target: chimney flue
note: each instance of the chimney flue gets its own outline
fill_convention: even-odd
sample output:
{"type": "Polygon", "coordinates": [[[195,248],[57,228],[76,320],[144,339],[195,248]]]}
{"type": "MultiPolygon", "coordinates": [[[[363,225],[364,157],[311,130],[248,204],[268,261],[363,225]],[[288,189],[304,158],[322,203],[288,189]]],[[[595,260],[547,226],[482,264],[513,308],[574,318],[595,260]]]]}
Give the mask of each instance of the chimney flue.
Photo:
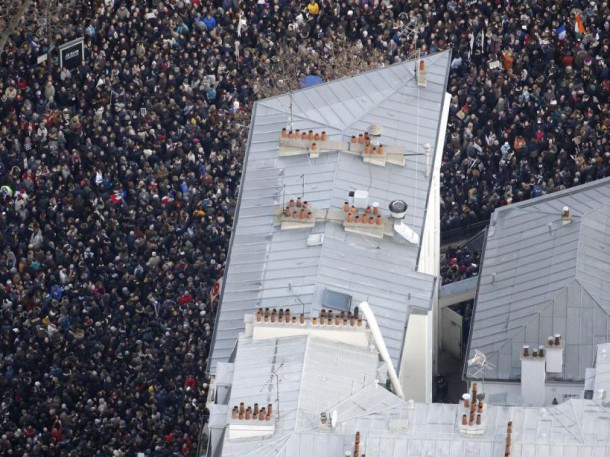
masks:
{"type": "Polygon", "coordinates": [[[559,334],[555,334],[554,337],[554,344],[557,346],[559,346],[561,342],[561,335],[559,334]]]}
{"type": "Polygon", "coordinates": [[[523,357],[528,357],[529,355],[529,347],[528,345],[524,345],[523,348],[523,357]]]}
{"type": "Polygon", "coordinates": [[[512,421],[509,421],[507,425],[507,432],[505,446],[505,457],[510,457],[511,451],[511,441],[512,425],[512,421]]]}
{"type": "Polygon", "coordinates": [[[562,217],[561,215],[562,222],[563,224],[567,224],[571,222],[572,218],[569,207],[568,206],[564,206],[562,212],[562,217]]]}

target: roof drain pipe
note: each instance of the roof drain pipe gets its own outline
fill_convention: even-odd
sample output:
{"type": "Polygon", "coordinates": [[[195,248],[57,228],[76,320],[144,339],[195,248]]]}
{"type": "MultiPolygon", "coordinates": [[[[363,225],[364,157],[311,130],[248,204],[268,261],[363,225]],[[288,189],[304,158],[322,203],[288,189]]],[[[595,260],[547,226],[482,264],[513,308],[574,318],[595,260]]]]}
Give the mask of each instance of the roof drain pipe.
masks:
{"type": "Polygon", "coordinates": [[[404,400],[404,396],[398,377],[394,368],[386,346],[382,336],[375,317],[368,303],[366,302],[361,302],[359,307],[367,321],[373,337],[382,359],[386,362],[391,383],[395,394],[400,398],[404,400]]]}

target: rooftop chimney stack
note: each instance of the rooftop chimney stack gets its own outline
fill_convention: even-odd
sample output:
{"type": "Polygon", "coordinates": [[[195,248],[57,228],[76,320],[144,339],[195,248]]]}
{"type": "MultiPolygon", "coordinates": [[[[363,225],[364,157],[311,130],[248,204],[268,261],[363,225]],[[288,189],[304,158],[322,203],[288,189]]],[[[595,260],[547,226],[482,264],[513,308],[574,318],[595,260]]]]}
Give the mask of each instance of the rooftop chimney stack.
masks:
{"type": "Polygon", "coordinates": [[[458,425],[460,432],[467,435],[482,435],[485,431],[485,415],[486,409],[483,402],[484,394],[478,394],[478,383],[473,383],[471,390],[462,395],[462,403],[460,409],[462,413],[461,421],[458,425]]]}
{"type": "Polygon", "coordinates": [[[426,87],[427,83],[427,72],[425,62],[423,59],[420,59],[418,64],[416,67],[417,81],[417,85],[420,87],[426,87]]]}
{"type": "Polygon", "coordinates": [[[563,360],[564,344],[559,333],[553,336],[548,338],[548,343],[545,351],[546,365],[546,373],[563,373],[563,360]]]}
{"type": "Polygon", "coordinates": [[[273,435],[275,428],[275,424],[271,421],[272,415],[272,409],[267,410],[264,408],[259,409],[258,403],[255,403],[254,406],[246,406],[243,402],[234,406],[231,411],[231,420],[229,423],[229,440],[235,439],[268,436],[273,435]]]}
{"type": "Polygon", "coordinates": [[[546,357],[538,355],[538,351],[529,352],[529,346],[524,345],[521,357],[521,394],[525,400],[526,405],[537,406],[543,406],[545,403],[545,382],[546,378],[545,361],[546,357]]]}

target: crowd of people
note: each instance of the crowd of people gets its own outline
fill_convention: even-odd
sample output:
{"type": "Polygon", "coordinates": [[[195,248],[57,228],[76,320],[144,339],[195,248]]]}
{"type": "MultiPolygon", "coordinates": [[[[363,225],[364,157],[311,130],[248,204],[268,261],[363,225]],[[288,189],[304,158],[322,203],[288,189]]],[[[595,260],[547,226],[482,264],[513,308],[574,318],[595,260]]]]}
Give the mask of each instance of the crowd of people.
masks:
{"type": "Polygon", "coordinates": [[[448,90],[452,96],[451,113],[442,169],[442,229],[450,230],[488,219],[495,208],[577,185],[610,175],[610,112],[610,10],[607,2],[587,1],[556,2],[544,0],[520,1],[489,1],[448,2],[446,11],[437,13],[427,36],[448,43],[453,48],[453,61],[448,90]]]}
{"type": "MultiPolygon", "coordinates": [[[[289,39],[308,49],[340,36],[381,53],[383,65],[406,59],[419,49],[423,54],[451,48],[453,59],[448,89],[453,97],[442,171],[442,226],[446,230],[488,218],[493,208],[609,175],[609,11],[607,3],[530,1],[310,0],[213,0],[104,0],[90,16],[74,14],[70,26],[63,27],[59,41],[85,36],[85,62],[72,70],[36,60],[52,43],[18,28],[0,54],[0,390],[0,454],[26,456],[149,456],[196,455],[208,387],[206,361],[213,329],[218,280],[222,277],[237,196],[249,114],[258,90],[250,81],[271,85],[280,76],[268,70],[275,44],[289,39]],[[396,19],[405,11],[418,24],[416,41],[396,19]],[[577,14],[586,30],[577,36],[572,27],[577,14]],[[309,33],[294,33],[306,26],[309,33]]],[[[458,276],[462,274],[462,256],[456,256],[458,276]]],[[[455,280],[453,264],[443,274],[455,280]]]]}
{"type": "Polygon", "coordinates": [[[458,247],[454,248],[452,247],[448,248],[441,259],[440,272],[443,286],[448,284],[472,277],[478,276],[480,263],[481,260],[479,251],[472,251],[467,247],[458,247]]]}

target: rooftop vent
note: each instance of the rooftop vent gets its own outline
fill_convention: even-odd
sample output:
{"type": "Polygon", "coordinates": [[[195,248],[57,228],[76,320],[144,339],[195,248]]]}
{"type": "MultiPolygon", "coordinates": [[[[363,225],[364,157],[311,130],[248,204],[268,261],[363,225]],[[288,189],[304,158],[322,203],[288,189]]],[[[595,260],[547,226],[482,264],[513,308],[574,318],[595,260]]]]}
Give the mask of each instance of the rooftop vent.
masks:
{"type": "Polygon", "coordinates": [[[392,218],[397,219],[402,219],[405,217],[408,207],[407,203],[401,200],[395,200],[389,203],[389,208],[392,218]]]}
{"type": "Polygon", "coordinates": [[[408,242],[415,245],[419,245],[420,239],[419,235],[410,227],[405,224],[403,220],[406,214],[408,206],[403,200],[394,200],[389,204],[389,208],[392,218],[395,219],[394,226],[394,231],[408,242]]]}
{"type": "Polygon", "coordinates": [[[572,216],[570,210],[568,206],[564,206],[562,212],[562,217],[561,215],[562,222],[564,225],[569,224],[572,220],[572,216]]]}
{"type": "Polygon", "coordinates": [[[353,199],[354,205],[356,208],[366,208],[368,205],[369,199],[369,195],[368,191],[362,190],[356,190],[354,193],[353,199]]]}
{"type": "Polygon", "coordinates": [[[381,125],[377,124],[371,124],[368,129],[368,132],[370,136],[374,137],[378,137],[382,135],[383,129],[381,125]]]}

